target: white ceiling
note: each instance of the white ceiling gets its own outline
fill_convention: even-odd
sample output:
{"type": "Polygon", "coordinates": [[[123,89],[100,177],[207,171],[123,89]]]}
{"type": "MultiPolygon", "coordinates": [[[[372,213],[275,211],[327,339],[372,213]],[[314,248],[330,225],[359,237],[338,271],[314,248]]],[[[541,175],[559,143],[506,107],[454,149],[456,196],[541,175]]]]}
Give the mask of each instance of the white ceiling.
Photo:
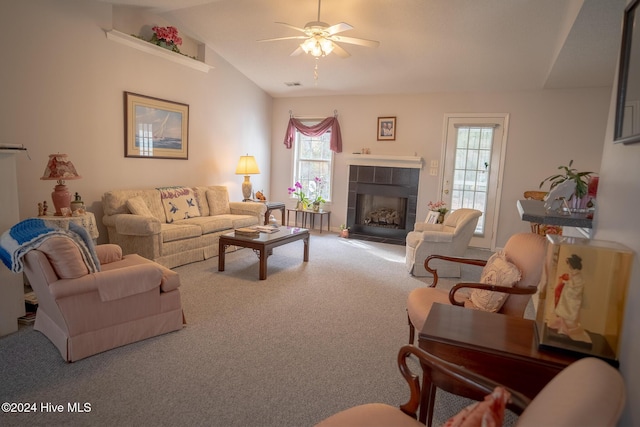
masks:
{"type": "Polygon", "coordinates": [[[308,55],[290,56],[300,41],[292,40],[258,43],[262,39],[299,35],[296,31],[274,22],[285,22],[298,27],[317,19],[318,0],[99,0],[110,3],[151,8],[155,14],[178,28],[181,33],[199,39],[273,97],[360,94],[386,94],[467,91],[524,90],[611,86],[620,44],[621,22],[626,0],[323,0],[320,19],[331,25],[341,22],[350,23],[355,28],[341,35],[381,41],[378,48],[341,44],[352,56],[344,60],[334,55],[316,60],[308,55]],[[288,87],[285,82],[299,82],[302,86],[288,87]],[[318,63],[318,79],[314,81],[314,66],[318,63]]]}

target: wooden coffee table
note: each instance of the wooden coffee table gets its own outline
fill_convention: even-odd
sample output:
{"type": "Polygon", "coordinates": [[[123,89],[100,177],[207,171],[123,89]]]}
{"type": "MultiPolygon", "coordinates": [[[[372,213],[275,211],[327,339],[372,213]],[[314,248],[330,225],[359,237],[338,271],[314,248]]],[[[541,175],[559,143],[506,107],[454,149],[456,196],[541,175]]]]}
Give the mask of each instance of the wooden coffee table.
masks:
{"type": "MultiPolygon", "coordinates": [[[[418,338],[420,348],[449,362],[459,365],[522,393],[532,400],[546,384],[563,369],[580,357],[556,351],[538,349],[534,320],[526,319],[450,305],[435,303],[431,309],[418,338]]],[[[436,373],[431,377],[425,369],[423,377],[423,389],[421,405],[420,420],[428,426],[431,425],[436,387],[454,394],[477,400],[483,400],[484,396],[473,393],[462,384],[440,377],[436,373]]]]}
{"type": "Polygon", "coordinates": [[[299,240],[303,240],[304,244],[304,253],[303,258],[304,262],[308,262],[309,256],[309,229],[281,226],[277,232],[273,233],[266,233],[262,232],[257,236],[249,236],[232,233],[221,235],[219,241],[219,258],[218,271],[225,271],[225,251],[228,246],[237,246],[251,249],[258,254],[260,262],[259,275],[259,280],[265,280],[267,276],[267,257],[272,254],[273,248],[299,240]]]}

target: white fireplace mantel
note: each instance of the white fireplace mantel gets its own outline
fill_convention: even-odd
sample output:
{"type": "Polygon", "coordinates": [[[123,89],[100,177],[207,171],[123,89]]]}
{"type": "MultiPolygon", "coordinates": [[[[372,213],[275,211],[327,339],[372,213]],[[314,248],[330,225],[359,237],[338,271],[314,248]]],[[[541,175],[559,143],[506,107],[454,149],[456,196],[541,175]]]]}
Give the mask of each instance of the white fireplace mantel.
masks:
{"type": "Polygon", "coordinates": [[[389,167],[396,167],[413,168],[422,169],[422,158],[414,156],[402,156],[382,155],[360,154],[351,154],[346,157],[347,164],[352,165],[374,166],[389,167]]]}

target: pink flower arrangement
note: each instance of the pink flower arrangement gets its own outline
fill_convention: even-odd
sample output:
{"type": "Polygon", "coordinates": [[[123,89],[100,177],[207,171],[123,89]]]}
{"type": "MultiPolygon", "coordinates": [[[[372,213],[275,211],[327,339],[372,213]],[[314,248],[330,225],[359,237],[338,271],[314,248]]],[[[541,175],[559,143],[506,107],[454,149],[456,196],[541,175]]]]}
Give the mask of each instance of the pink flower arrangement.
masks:
{"type": "Polygon", "coordinates": [[[449,211],[446,207],[446,203],[443,201],[432,202],[430,201],[428,205],[429,210],[432,211],[436,211],[442,213],[440,214],[445,214],[449,211]]]}
{"type": "Polygon", "coordinates": [[[302,184],[299,182],[295,182],[294,187],[289,187],[288,190],[289,195],[295,195],[303,205],[305,207],[309,204],[309,200],[308,198],[302,190],[302,184]]]}
{"type": "Polygon", "coordinates": [[[163,27],[154,26],[152,29],[154,33],[152,37],[151,42],[179,53],[178,46],[182,45],[182,38],[178,36],[178,31],[175,27],[171,26],[163,27]]]}

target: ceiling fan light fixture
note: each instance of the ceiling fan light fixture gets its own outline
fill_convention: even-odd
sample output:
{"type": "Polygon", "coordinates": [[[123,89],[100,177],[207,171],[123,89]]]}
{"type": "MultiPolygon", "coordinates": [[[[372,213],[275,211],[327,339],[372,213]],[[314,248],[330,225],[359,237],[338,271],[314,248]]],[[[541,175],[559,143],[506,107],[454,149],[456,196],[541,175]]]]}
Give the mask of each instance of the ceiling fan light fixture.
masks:
{"type": "Polygon", "coordinates": [[[334,47],[332,42],[326,38],[318,37],[314,37],[308,39],[303,42],[300,46],[305,53],[310,54],[316,58],[323,57],[330,54],[333,50],[334,47]]]}

